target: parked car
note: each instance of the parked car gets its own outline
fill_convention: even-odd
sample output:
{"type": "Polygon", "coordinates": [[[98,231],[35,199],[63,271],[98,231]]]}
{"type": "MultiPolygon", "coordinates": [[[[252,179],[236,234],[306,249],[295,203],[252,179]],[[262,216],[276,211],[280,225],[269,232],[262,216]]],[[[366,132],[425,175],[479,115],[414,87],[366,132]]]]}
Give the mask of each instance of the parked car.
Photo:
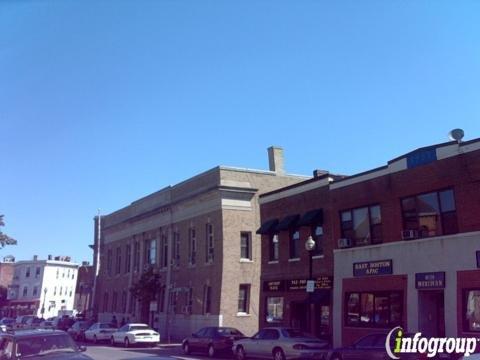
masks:
{"type": "Polygon", "coordinates": [[[151,328],[146,324],[126,324],[120,328],[115,332],[111,336],[111,343],[114,347],[118,343],[124,344],[124,347],[129,347],[135,344],[144,344],[154,346],[160,342],[160,334],[151,328]]]}
{"type": "Polygon", "coordinates": [[[67,331],[75,322],[76,321],[72,318],[66,315],[65,315],[60,318],[59,319],[56,325],[56,328],[59,330],[67,331]]]}
{"type": "Polygon", "coordinates": [[[16,328],[23,328],[27,327],[27,322],[35,317],[34,315],[22,315],[24,316],[19,316],[16,318],[15,327],[16,328]]]}
{"type": "Polygon", "coordinates": [[[15,324],[15,319],[11,318],[2,318],[0,321],[0,327],[1,331],[6,331],[14,328],[15,324]]]}
{"type": "Polygon", "coordinates": [[[87,329],[92,325],[89,321],[76,321],[67,331],[72,337],[75,340],[81,340],[85,339],[85,335],[84,334],[87,329]]]}
{"type": "Polygon", "coordinates": [[[39,324],[39,328],[42,329],[48,329],[52,330],[56,328],[55,327],[54,324],[52,320],[44,320],[39,324]]]}
{"type": "MultiPolygon", "coordinates": [[[[333,349],[330,353],[328,360],[347,360],[360,359],[383,360],[388,358],[385,345],[387,337],[387,333],[375,333],[363,337],[358,340],[351,346],[344,347],[333,349]]],[[[410,354],[400,354],[400,359],[418,360],[428,358],[423,354],[414,353],[410,354]]],[[[394,345],[392,337],[390,346],[393,348],[394,345]]],[[[410,336],[412,334],[405,334],[404,337],[410,336]]]]}
{"type": "Polygon", "coordinates": [[[25,323],[25,327],[32,328],[34,328],[39,327],[40,323],[45,320],[44,319],[35,317],[29,317],[26,321],[25,323]]]}
{"type": "Polygon", "coordinates": [[[75,342],[64,331],[50,330],[43,330],[37,329],[35,330],[18,330],[14,332],[0,333],[0,359],[17,360],[28,358],[30,360],[47,360],[51,359],[60,360],[94,360],[82,353],[87,348],[77,346],[75,342]]]}
{"type": "Polygon", "coordinates": [[[285,327],[269,327],[261,330],[251,338],[247,338],[235,341],[232,349],[235,355],[238,360],[244,360],[248,357],[261,358],[265,358],[277,360],[296,359],[300,358],[305,359],[325,359],[328,353],[328,342],[314,337],[297,329],[285,327]]]}
{"type": "Polygon", "coordinates": [[[108,341],[111,339],[111,335],[118,329],[112,327],[112,325],[108,323],[95,323],[86,330],[84,332],[84,337],[86,341],[92,341],[95,343],[102,341],[108,341]]]}
{"type": "Polygon", "coordinates": [[[205,327],[194,333],[189,337],[185,338],[182,343],[182,347],[185,354],[189,354],[195,352],[200,352],[207,353],[209,357],[213,357],[220,353],[231,353],[233,344],[234,341],[246,338],[240,331],[234,328],[224,327],[205,327]]]}

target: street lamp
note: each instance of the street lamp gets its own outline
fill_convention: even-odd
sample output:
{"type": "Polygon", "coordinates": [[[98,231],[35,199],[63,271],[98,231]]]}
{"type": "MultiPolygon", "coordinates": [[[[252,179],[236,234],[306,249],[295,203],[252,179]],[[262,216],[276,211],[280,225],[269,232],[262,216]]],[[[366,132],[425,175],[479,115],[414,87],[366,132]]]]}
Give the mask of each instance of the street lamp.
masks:
{"type": "Polygon", "coordinates": [[[309,236],[305,243],[305,249],[308,251],[309,255],[309,280],[313,280],[313,268],[312,261],[313,253],[316,244],[312,236],[309,236]]]}
{"type": "Polygon", "coordinates": [[[44,317],[45,310],[46,298],[47,288],[45,287],[43,291],[44,293],[43,306],[42,304],[41,313],[43,319],[44,317]]]}

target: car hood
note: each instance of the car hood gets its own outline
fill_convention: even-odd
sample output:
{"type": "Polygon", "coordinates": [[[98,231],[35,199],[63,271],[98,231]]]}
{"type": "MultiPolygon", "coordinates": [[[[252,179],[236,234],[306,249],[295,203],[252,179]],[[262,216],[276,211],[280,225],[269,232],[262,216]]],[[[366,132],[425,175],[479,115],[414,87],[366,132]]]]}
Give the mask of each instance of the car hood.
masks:
{"type": "Polygon", "coordinates": [[[37,356],[28,357],[25,359],[34,360],[51,360],[49,359],[56,360],[94,360],[94,359],[82,353],[51,353],[53,354],[48,354],[37,356]]]}

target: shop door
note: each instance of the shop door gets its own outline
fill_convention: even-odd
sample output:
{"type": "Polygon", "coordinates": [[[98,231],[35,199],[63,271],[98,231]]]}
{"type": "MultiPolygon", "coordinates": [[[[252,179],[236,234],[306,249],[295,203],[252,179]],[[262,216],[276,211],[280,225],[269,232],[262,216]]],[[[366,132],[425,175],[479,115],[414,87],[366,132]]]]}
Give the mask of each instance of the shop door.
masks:
{"type": "Polygon", "coordinates": [[[314,335],[319,338],[324,339],[331,342],[331,334],[330,313],[331,309],[329,305],[323,304],[315,304],[315,320],[314,335]]]}
{"type": "Polygon", "coordinates": [[[304,303],[297,303],[293,302],[291,305],[291,316],[290,323],[293,328],[300,329],[305,332],[310,332],[310,323],[309,310],[310,304],[304,303]]]}
{"type": "Polygon", "coordinates": [[[424,291],[418,291],[419,307],[419,330],[426,337],[445,337],[444,290],[426,290],[424,291]]]}

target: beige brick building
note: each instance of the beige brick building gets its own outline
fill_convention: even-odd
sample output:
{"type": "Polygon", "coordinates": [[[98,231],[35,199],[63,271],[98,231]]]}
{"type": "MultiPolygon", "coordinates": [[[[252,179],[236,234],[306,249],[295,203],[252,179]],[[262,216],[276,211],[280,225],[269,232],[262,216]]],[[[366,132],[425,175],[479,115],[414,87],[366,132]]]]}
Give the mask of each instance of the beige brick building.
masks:
{"type": "Polygon", "coordinates": [[[260,225],[258,194],[297,183],[307,177],[285,174],[283,170],[283,154],[281,148],[269,148],[270,171],[245,169],[219,166],[172,186],[166,188],[133,202],[128,206],[108,215],[95,218],[96,235],[100,227],[100,247],[96,241],[94,247],[99,249],[99,273],[95,286],[95,306],[100,320],[110,321],[114,314],[118,321],[146,321],[159,329],[163,338],[179,339],[207,325],[233,326],[250,335],[258,329],[260,270],[260,237],[255,232],[260,225]],[[129,289],[139,278],[142,272],[150,263],[160,273],[162,285],[158,290],[157,301],[142,305],[131,296],[129,289]]]}

